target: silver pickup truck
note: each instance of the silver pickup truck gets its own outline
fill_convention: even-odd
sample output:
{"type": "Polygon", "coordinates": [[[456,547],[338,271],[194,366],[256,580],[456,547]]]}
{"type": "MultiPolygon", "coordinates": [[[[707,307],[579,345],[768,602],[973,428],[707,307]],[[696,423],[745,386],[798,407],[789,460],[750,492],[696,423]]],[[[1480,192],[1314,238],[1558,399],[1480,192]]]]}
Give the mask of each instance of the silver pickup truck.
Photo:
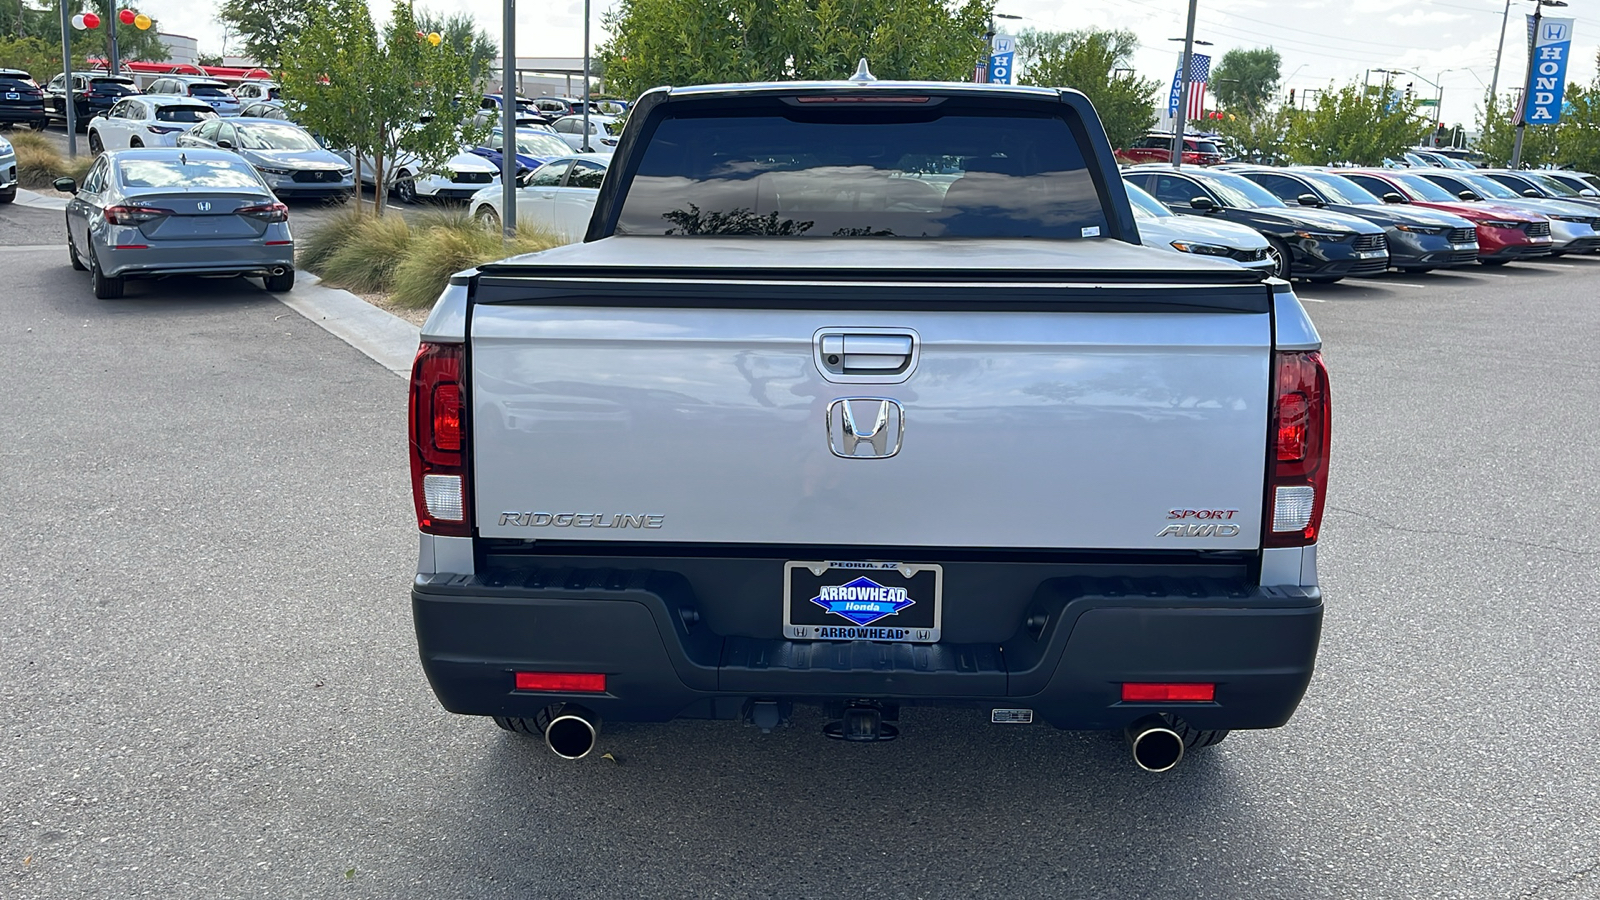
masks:
{"type": "Polygon", "coordinates": [[[995,724],[1125,731],[1139,765],[1158,772],[1236,729],[1278,727],[1291,717],[1312,675],[1323,610],[1314,561],[1326,486],[1331,407],[1317,333],[1288,285],[1241,267],[1143,248],[1110,148],[1090,102],[1074,91],[977,85],[839,82],[654,89],[634,106],[583,242],[456,275],[425,325],[411,384],[410,446],[421,555],[411,597],[422,665],[444,707],[544,738],[560,756],[580,758],[595,745],[601,719],[641,722],[697,717],[776,727],[801,703],[822,708],[828,736],[857,742],[894,738],[903,706],[977,710],[995,724]]]}

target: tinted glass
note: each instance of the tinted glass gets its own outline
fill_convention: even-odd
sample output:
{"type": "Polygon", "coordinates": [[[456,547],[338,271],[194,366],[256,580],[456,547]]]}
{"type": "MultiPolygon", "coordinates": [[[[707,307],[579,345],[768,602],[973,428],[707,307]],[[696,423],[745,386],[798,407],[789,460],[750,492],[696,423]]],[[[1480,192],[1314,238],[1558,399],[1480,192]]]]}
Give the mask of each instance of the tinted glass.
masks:
{"type": "Polygon", "coordinates": [[[1209,173],[1199,180],[1221,198],[1224,205],[1236,208],[1283,208],[1285,204],[1259,185],[1240,176],[1219,172],[1209,173]]]}
{"type": "Polygon", "coordinates": [[[1560,178],[1539,173],[1526,173],[1524,176],[1546,190],[1547,192],[1556,196],[1573,198],[1580,197],[1579,193],[1560,178]]]}
{"type": "Polygon", "coordinates": [[[14,91],[27,90],[38,90],[38,85],[29,77],[6,75],[0,75],[0,90],[14,91]]]}
{"type": "Polygon", "coordinates": [[[116,80],[95,78],[91,80],[91,88],[97,93],[111,95],[122,95],[136,92],[129,84],[116,80]]]}
{"type": "Polygon", "coordinates": [[[873,110],[797,109],[793,113],[667,119],[659,125],[626,192],[617,232],[627,234],[809,236],[1000,237],[1076,238],[1105,232],[1106,219],[1068,123],[1052,115],[991,114],[981,109],[913,109],[890,107],[873,110]]]}
{"type": "Polygon", "coordinates": [[[167,106],[156,108],[155,117],[158,121],[181,123],[196,123],[216,118],[216,113],[209,108],[203,108],[180,106],[167,106]]]}
{"type": "Polygon", "coordinates": [[[1245,178],[1258,184],[1276,196],[1286,201],[1297,201],[1300,195],[1310,191],[1306,186],[1292,178],[1272,173],[1251,173],[1245,178]]]}
{"type": "Polygon", "coordinates": [[[124,186],[132,188],[154,188],[263,189],[264,185],[247,162],[228,159],[189,159],[186,163],[173,159],[131,159],[118,161],[119,176],[124,186]]]}
{"type": "Polygon", "coordinates": [[[1165,174],[1157,175],[1153,193],[1161,202],[1170,206],[1190,207],[1192,199],[1203,196],[1210,200],[1207,191],[1188,179],[1165,174]]]}
{"type": "Polygon", "coordinates": [[[1392,177],[1414,196],[1430,202],[1460,202],[1458,197],[1431,181],[1418,175],[1402,174],[1396,174],[1392,177]]]}
{"type": "Polygon", "coordinates": [[[317,143],[302,129],[288,124],[266,123],[252,123],[235,127],[242,148],[254,150],[279,150],[306,151],[318,149],[317,143]]]}
{"type": "Polygon", "coordinates": [[[227,96],[223,88],[212,85],[196,84],[190,86],[190,94],[194,96],[217,97],[225,97],[227,96]]]}
{"type": "Polygon", "coordinates": [[[1186,142],[1186,149],[1202,153],[1215,154],[1221,155],[1217,144],[1207,141],[1199,141],[1197,142],[1186,142]]]}
{"type": "Polygon", "coordinates": [[[579,161],[574,164],[566,182],[567,187],[591,189],[598,189],[603,181],[606,169],[589,161],[579,161]]]}
{"type": "Polygon", "coordinates": [[[1466,183],[1470,189],[1487,198],[1500,199],[1525,199],[1519,191],[1514,191],[1485,176],[1460,172],[1455,175],[1462,182],[1466,183]]]}
{"type": "MultiPolygon", "coordinates": [[[[571,152],[571,147],[563,140],[548,132],[524,133],[519,131],[517,138],[517,153],[524,155],[538,157],[560,156],[571,152]]],[[[498,140],[494,146],[499,146],[498,140]]]]}
{"type": "Polygon", "coordinates": [[[1383,201],[1361,185],[1343,176],[1320,173],[1296,173],[1302,178],[1315,184],[1328,197],[1337,203],[1352,205],[1382,205],[1383,201]]]}
{"type": "Polygon", "coordinates": [[[1152,218],[1160,218],[1175,217],[1174,213],[1153,197],[1137,186],[1125,182],[1129,199],[1136,215],[1152,218]]]}
{"type": "Polygon", "coordinates": [[[624,123],[618,122],[607,122],[602,124],[606,133],[611,136],[617,136],[621,134],[624,127],[624,123]]]}
{"type": "Polygon", "coordinates": [[[533,172],[528,182],[529,186],[544,186],[551,187],[560,185],[563,176],[571,164],[571,160],[559,160],[542,166],[533,172]]]}

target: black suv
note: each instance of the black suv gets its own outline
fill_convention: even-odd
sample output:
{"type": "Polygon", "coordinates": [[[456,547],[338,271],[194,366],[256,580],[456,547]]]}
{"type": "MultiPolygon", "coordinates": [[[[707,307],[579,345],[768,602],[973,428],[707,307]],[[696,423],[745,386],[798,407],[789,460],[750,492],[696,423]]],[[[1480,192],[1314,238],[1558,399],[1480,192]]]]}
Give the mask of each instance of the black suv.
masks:
{"type": "MultiPolygon", "coordinates": [[[[78,131],[86,131],[88,122],[94,116],[106,113],[124,95],[139,93],[136,81],[132,77],[91,73],[73,73],[71,77],[71,92],[76,112],[76,127],[78,131]]],[[[44,89],[45,114],[48,118],[61,120],[65,124],[67,116],[67,76],[59,73],[44,89]]]]}
{"type": "Polygon", "coordinates": [[[0,68],[0,123],[27,123],[40,130],[47,124],[42,90],[29,73],[14,69],[0,68]]]}

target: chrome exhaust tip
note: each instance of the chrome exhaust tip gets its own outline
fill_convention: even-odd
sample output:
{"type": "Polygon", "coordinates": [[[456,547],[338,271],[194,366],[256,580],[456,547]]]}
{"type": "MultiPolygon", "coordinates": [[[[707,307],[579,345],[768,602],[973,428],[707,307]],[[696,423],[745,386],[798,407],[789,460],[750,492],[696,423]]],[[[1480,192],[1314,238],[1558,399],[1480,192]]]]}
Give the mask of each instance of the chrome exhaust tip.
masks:
{"type": "Polygon", "coordinates": [[[271,275],[276,277],[284,275],[287,271],[286,267],[280,266],[276,266],[269,270],[271,275]]]}
{"type": "Polygon", "coordinates": [[[1183,738],[1159,716],[1151,715],[1140,719],[1129,725],[1125,732],[1135,763],[1143,770],[1156,773],[1169,771],[1182,760],[1185,747],[1183,738]]]}
{"type": "Polygon", "coordinates": [[[562,758],[572,760],[581,759],[590,753],[596,744],[600,726],[600,719],[596,714],[582,707],[573,705],[564,705],[554,711],[544,729],[545,741],[550,750],[562,758]]]}

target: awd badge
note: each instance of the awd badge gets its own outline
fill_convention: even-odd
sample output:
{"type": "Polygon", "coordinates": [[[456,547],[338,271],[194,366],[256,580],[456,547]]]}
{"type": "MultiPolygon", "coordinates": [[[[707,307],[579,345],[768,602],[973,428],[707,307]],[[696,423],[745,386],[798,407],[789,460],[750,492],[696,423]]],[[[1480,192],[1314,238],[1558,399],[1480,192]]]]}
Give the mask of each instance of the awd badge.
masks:
{"type": "Polygon", "coordinates": [[[887,587],[863,576],[842,585],[821,587],[818,596],[811,598],[811,602],[860,626],[864,626],[899,612],[915,603],[902,587],[887,587]]]}

